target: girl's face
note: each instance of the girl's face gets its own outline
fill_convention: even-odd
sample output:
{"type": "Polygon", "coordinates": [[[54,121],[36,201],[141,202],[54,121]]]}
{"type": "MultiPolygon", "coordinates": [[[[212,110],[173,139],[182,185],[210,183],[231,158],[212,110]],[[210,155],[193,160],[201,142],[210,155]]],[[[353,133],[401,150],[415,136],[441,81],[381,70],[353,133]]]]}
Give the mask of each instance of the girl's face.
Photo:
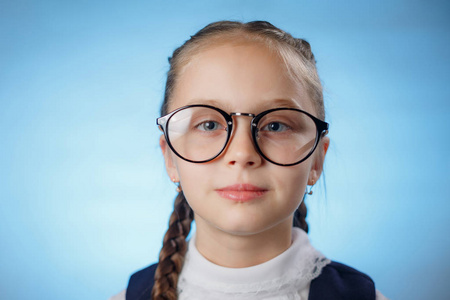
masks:
{"type": "MultiPolygon", "coordinates": [[[[235,235],[248,235],[260,233],[277,226],[292,226],[293,213],[300,204],[303,197],[308,180],[316,182],[322,170],[323,159],[328,145],[328,139],[324,138],[312,156],[298,165],[287,167],[275,165],[263,159],[255,149],[251,138],[250,123],[251,118],[246,116],[234,116],[234,128],[228,147],[219,157],[208,163],[190,163],[179,158],[169,149],[163,135],[159,141],[165,157],[167,171],[171,179],[179,181],[188,202],[194,211],[197,229],[219,230],[224,233],[235,235]]],[[[238,112],[257,114],[270,108],[283,107],[298,108],[316,115],[312,104],[301,84],[291,81],[281,60],[259,44],[242,43],[213,46],[193,56],[179,75],[171,98],[170,111],[183,106],[194,104],[208,104],[219,108],[229,113],[238,112]]]]}

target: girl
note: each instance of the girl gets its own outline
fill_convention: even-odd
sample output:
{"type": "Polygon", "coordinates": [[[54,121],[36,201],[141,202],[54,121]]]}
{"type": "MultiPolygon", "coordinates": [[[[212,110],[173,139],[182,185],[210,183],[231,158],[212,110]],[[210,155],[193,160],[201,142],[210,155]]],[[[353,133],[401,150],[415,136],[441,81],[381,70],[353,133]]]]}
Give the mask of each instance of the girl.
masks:
{"type": "Polygon", "coordinates": [[[375,288],[373,282],[368,276],[349,267],[329,260],[309,244],[307,233],[305,194],[312,194],[312,188],[321,175],[325,156],[329,145],[321,84],[309,43],[298,39],[266,22],[259,21],[247,23],[225,21],[209,24],[174,52],[171,58],[161,115],[156,121],[163,133],[160,142],[168,175],[177,186],[178,193],[160,254],[158,263],[138,272],[131,276],[127,290],[114,298],[131,300],[164,299],[385,299],[375,288]],[[193,219],[196,223],[196,231],[191,240],[186,242],[193,219]]]}

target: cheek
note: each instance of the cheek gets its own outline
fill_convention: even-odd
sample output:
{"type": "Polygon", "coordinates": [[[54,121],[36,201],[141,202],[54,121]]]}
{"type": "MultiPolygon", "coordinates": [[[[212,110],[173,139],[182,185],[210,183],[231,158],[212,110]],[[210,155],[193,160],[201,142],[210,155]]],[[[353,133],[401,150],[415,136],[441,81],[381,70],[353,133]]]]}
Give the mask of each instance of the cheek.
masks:
{"type": "Polygon", "coordinates": [[[305,191],[309,175],[309,169],[307,164],[301,165],[290,167],[283,167],[279,173],[283,173],[278,176],[275,175],[275,170],[272,174],[276,182],[279,187],[283,187],[282,191],[288,193],[295,194],[299,194],[303,195],[304,191],[305,191]]]}
{"type": "Polygon", "coordinates": [[[287,169],[281,169],[282,173],[277,176],[274,171],[273,176],[275,181],[277,193],[277,198],[286,214],[292,214],[297,208],[301,203],[302,199],[303,199],[309,175],[309,169],[306,163],[304,166],[284,167],[287,169]]]}
{"type": "Polygon", "coordinates": [[[213,172],[209,170],[208,165],[202,164],[195,164],[191,163],[178,159],[177,162],[177,170],[180,181],[181,186],[186,197],[188,202],[193,201],[193,199],[201,198],[203,194],[207,192],[212,183],[211,182],[217,172],[213,172]]]}

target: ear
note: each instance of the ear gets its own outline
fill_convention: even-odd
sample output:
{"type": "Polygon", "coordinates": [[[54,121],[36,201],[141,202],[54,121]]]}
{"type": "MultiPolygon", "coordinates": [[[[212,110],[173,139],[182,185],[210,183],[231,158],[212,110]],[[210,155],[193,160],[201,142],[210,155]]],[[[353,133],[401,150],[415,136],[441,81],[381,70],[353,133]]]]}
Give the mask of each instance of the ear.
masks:
{"type": "Polygon", "coordinates": [[[317,182],[320,177],[323,170],[323,166],[326,154],[329,147],[330,141],[330,139],[326,136],[322,138],[317,147],[313,162],[311,168],[308,181],[308,185],[313,185],[317,182]]]}
{"type": "Polygon", "coordinates": [[[164,135],[161,135],[159,141],[160,147],[164,157],[166,170],[171,180],[175,181],[179,181],[179,178],[176,166],[174,162],[174,159],[173,154],[169,146],[168,145],[164,135]]]}

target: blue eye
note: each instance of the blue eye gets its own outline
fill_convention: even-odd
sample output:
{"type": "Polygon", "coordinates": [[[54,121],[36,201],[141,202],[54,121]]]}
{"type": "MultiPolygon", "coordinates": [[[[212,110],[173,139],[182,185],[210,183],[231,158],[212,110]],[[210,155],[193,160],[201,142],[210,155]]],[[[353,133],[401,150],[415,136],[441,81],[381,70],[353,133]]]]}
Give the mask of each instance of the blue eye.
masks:
{"type": "Polygon", "coordinates": [[[271,122],[262,128],[261,130],[263,130],[271,132],[279,132],[286,131],[288,128],[289,127],[283,124],[284,123],[276,122],[271,122]]]}
{"type": "Polygon", "coordinates": [[[198,125],[197,126],[198,129],[204,131],[212,131],[217,130],[221,127],[219,123],[214,121],[206,121],[204,122],[203,122],[198,125]]]}

